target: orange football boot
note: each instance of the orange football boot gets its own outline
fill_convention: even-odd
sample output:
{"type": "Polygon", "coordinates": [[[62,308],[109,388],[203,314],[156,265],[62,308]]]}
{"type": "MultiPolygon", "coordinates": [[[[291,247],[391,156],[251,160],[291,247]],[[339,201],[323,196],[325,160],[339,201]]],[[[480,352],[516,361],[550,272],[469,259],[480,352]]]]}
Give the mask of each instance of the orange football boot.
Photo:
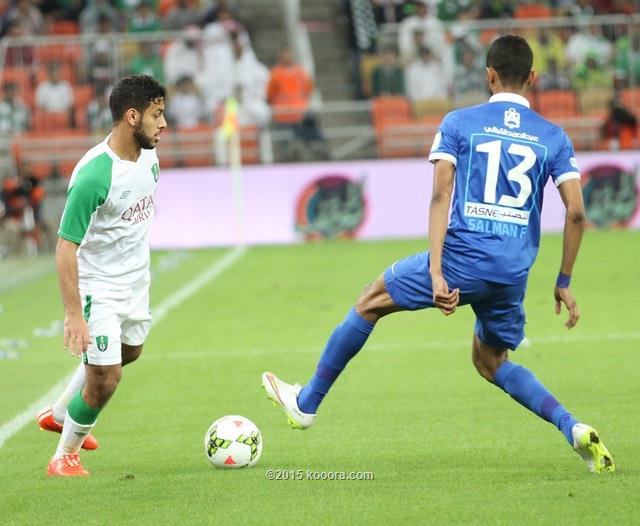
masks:
{"type": "Polygon", "coordinates": [[[47,469],[47,475],[51,477],[56,476],[79,476],[86,477],[90,476],[90,473],[84,469],[80,461],[78,454],[68,454],[70,455],[65,455],[60,458],[52,458],[47,469]]]}
{"type": "MultiPolygon", "coordinates": [[[[58,433],[62,433],[63,426],[54,419],[51,405],[47,406],[38,413],[36,418],[39,426],[42,430],[50,431],[58,433]]],[[[82,449],[89,450],[96,450],[99,446],[98,442],[94,436],[89,433],[82,445],[82,449]]]]}

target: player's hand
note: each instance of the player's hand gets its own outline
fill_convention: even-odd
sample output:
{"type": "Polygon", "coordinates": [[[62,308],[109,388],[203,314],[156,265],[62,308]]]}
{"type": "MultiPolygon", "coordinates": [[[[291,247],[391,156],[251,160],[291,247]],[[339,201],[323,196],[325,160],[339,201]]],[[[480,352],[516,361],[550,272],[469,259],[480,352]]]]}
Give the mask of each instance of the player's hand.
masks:
{"type": "Polygon", "coordinates": [[[578,307],[575,299],[569,288],[559,288],[556,286],[554,290],[555,304],[555,312],[558,316],[561,312],[561,303],[564,304],[569,312],[569,317],[565,325],[569,329],[575,326],[578,321],[580,316],[578,307]]]}
{"type": "Polygon", "coordinates": [[[459,302],[459,289],[455,289],[450,291],[447,283],[443,275],[438,274],[432,275],[433,297],[433,303],[442,313],[448,316],[454,313],[459,302]]]}
{"type": "Polygon", "coordinates": [[[72,356],[81,356],[81,354],[87,350],[90,340],[88,325],[81,315],[72,315],[70,316],[65,316],[64,325],[64,347],[72,356]]]}

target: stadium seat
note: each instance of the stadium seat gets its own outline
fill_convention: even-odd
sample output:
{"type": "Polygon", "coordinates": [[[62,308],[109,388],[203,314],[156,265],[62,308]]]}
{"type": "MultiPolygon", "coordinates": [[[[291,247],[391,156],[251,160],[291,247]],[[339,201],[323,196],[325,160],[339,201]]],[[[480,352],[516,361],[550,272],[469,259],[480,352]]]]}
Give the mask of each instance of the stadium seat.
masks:
{"type": "Polygon", "coordinates": [[[51,30],[51,34],[56,35],[74,35],[80,33],[80,29],[78,23],[74,21],[70,20],[54,20],[52,26],[51,30]]]}
{"type": "Polygon", "coordinates": [[[538,91],[536,100],[537,104],[537,111],[546,118],[552,119],[560,117],[573,117],[578,115],[578,99],[576,93],[571,90],[547,90],[547,91],[538,91]]]}
{"type": "Polygon", "coordinates": [[[378,153],[381,158],[391,158],[425,156],[438,128],[439,120],[430,122],[409,122],[402,124],[391,124],[384,127],[378,134],[378,153]]]}
{"type": "Polygon", "coordinates": [[[546,5],[542,4],[524,4],[517,7],[514,13],[514,18],[549,18],[553,16],[553,10],[546,5]]]}
{"type": "Polygon", "coordinates": [[[36,109],[33,114],[32,119],[32,129],[37,132],[48,132],[69,129],[71,126],[71,121],[69,112],[53,113],[36,109]]]}
{"type": "Polygon", "coordinates": [[[211,166],[215,164],[214,147],[214,128],[210,125],[204,124],[188,130],[183,130],[175,131],[168,137],[169,141],[165,140],[165,144],[171,142],[169,147],[165,146],[166,149],[173,158],[173,162],[178,166],[196,167],[203,166],[211,166]]]}
{"type": "Polygon", "coordinates": [[[36,49],[36,55],[37,59],[40,64],[46,64],[50,62],[55,62],[76,64],[80,60],[82,53],[82,48],[80,45],[72,44],[48,44],[46,45],[38,46],[36,49]]]}
{"type": "Polygon", "coordinates": [[[411,121],[411,110],[409,102],[405,97],[399,96],[386,96],[372,99],[372,110],[371,115],[372,121],[376,130],[381,129],[383,126],[394,123],[405,123],[411,121]]]}
{"type": "Polygon", "coordinates": [[[613,91],[609,89],[594,89],[584,91],[579,94],[580,110],[583,115],[597,117],[605,117],[608,113],[610,103],[613,97],[613,91]]]}
{"type": "Polygon", "coordinates": [[[637,114],[640,107],[640,88],[627,88],[620,91],[620,99],[623,104],[632,111],[637,114]]]}
{"type": "Polygon", "coordinates": [[[241,156],[243,164],[259,164],[260,159],[258,129],[256,126],[245,126],[240,129],[241,145],[241,156]]]}
{"type": "Polygon", "coordinates": [[[446,99],[424,99],[426,100],[415,101],[413,104],[413,114],[415,118],[419,119],[423,117],[443,117],[451,108],[450,102],[446,99]]]}
{"type": "MultiPolygon", "coordinates": [[[[73,86],[75,83],[76,74],[75,76],[75,69],[72,67],[71,62],[60,62],[60,70],[61,78],[67,81],[73,86]]],[[[48,79],[48,75],[47,66],[42,66],[44,67],[39,68],[36,75],[36,86],[40,83],[48,79]]]]}

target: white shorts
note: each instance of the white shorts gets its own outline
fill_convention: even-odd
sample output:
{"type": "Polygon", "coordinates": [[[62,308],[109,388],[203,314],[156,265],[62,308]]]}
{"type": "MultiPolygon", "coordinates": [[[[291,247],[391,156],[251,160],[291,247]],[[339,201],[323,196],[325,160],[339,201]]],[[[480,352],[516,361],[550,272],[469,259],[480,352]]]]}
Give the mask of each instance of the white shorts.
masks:
{"type": "Polygon", "coordinates": [[[131,289],[122,291],[106,290],[80,290],[83,311],[84,317],[88,324],[90,341],[87,351],[83,354],[83,363],[103,366],[120,364],[122,360],[121,344],[135,346],[142,345],[148,336],[152,318],[149,307],[149,283],[145,281],[131,289]]]}

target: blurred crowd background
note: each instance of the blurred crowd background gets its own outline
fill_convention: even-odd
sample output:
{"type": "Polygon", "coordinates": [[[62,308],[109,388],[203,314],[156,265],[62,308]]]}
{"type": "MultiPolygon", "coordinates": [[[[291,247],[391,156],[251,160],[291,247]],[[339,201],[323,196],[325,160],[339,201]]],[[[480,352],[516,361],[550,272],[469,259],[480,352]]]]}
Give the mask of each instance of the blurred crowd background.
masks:
{"type": "Polygon", "coordinates": [[[242,162],[246,164],[424,156],[442,116],[452,108],[486,101],[485,48],[500,34],[515,33],[527,38],[534,50],[538,79],[528,96],[534,108],[566,129],[578,150],[636,149],[639,145],[636,111],[640,96],[640,2],[565,0],[546,2],[486,0],[137,0],[0,0],[0,258],[9,253],[50,250],[55,240],[55,226],[71,171],[84,152],[109,132],[112,123],[107,100],[113,83],[122,75],[148,73],[165,83],[170,91],[166,111],[169,127],[158,149],[163,168],[224,165],[229,157],[216,132],[223,120],[226,102],[232,97],[237,100],[242,162]],[[49,207],[41,207],[46,194],[49,207]]]}

